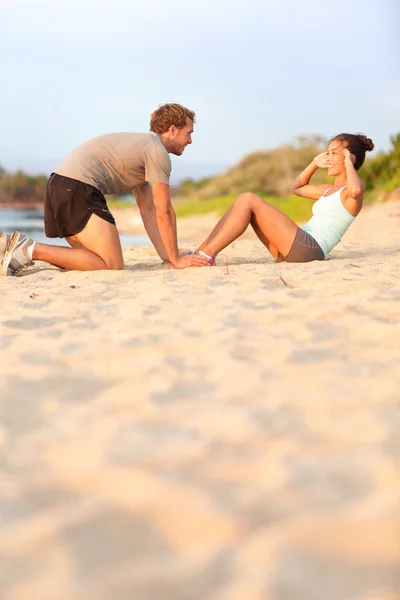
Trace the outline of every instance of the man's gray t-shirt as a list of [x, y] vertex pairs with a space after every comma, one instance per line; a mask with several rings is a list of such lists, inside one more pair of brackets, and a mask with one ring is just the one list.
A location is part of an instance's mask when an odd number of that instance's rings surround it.
[[85, 142], [72, 151], [57, 167], [54, 172], [60, 175], [74, 179], [94, 186], [104, 194], [118, 194], [129, 191], [146, 182], [153, 183], [157, 182], [169, 184], [171, 169], [171, 160], [158, 134], [152, 132], [143, 134], [126, 132], [102, 135]]

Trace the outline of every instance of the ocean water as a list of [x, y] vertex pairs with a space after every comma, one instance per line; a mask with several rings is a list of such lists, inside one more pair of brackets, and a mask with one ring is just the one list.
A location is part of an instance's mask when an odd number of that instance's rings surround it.
[[[26, 210], [20, 210], [0, 208], [0, 231], [11, 232], [15, 230], [19, 231], [28, 235], [37, 242], [48, 243], [53, 245], [68, 246], [64, 239], [54, 238], [49, 239], [45, 236], [44, 229], [43, 211], [38, 209]], [[121, 244], [123, 248], [130, 246], [144, 246], [152, 244], [147, 236], [131, 235], [120, 233]]]

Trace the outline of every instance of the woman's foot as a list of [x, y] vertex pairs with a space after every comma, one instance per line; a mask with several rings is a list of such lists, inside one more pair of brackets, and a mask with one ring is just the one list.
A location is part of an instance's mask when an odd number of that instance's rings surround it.
[[202, 256], [208, 260], [208, 265], [211, 266], [217, 266], [216, 263], [216, 257], [214, 256], [210, 256], [199, 250], [195, 251], [195, 254], [198, 254]]
[[29, 252], [29, 248], [34, 242], [32, 239], [16, 231], [9, 237], [1, 267], [1, 274], [4, 276], [12, 276], [17, 274], [24, 268], [34, 264], [31, 258], [32, 254]]

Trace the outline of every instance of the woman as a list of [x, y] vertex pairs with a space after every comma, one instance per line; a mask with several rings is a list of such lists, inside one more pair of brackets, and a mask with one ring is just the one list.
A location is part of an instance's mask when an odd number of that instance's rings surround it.
[[[366, 151], [373, 151], [374, 143], [363, 134], [352, 134], [344, 133], [336, 136], [330, 141], [327, 151], [316, 156], [313, 160], [294, 181], [292, 191], [296, 195], [317, 200], [313, 207], [313, 218], [301, 227], [279, 210], [253, 193], [245, 193], [237, 199], [220, 220], [206, 240], [202, 243], [197, 252], [209, 259], [210, 266], [215, 265], [215, 256], [243, 233], [250, 224], [261, 241], [278, 262], [307, 262], [315, 260], [324, 260], [326, 256], [338, 243], [362, 208], [364, 193], [364, 184], [356, 173], [364, 162]], [[320, 168], [328, 168], [328, 175], [335, 177], [333, 185], [326, 184], [314, 185], [309, 183], [312, 176]]]

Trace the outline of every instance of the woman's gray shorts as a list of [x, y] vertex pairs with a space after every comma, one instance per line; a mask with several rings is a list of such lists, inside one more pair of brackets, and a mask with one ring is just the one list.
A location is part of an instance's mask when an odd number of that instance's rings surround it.
[[316, 260], [320, 261], [325, 259], [325, 256], [320, 246], [312, 236], [299, 227], [297, 230], [295, 238], [291, 248], [286, 257], [285, 257], [279, 252], [276, 261], [279, 262], [308, 262]]

